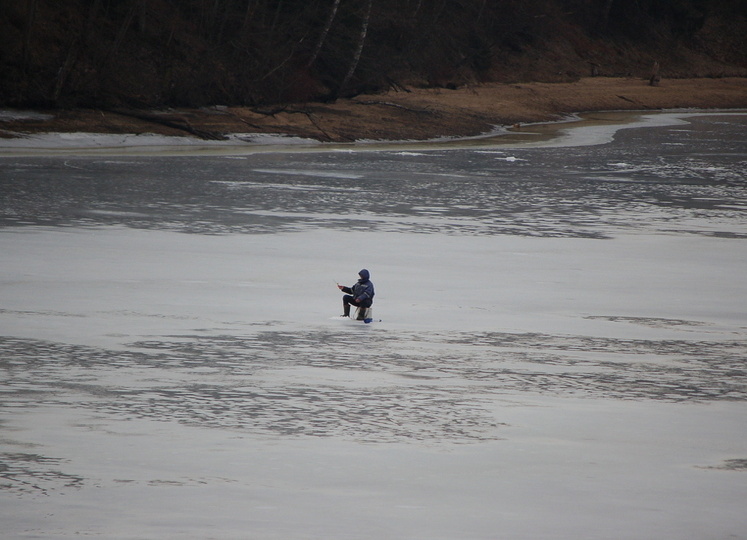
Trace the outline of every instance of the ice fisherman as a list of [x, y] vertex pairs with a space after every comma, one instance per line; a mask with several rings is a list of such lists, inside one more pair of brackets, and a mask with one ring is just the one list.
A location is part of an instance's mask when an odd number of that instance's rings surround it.
[[350, 305], [360, 308], [368, 308], [372, 306], [373, 300], [375, 293], [373, 284], [370, 280], [370, 273], [367, 269], [363, 269], [358, 273], [359, 278], [356, 284], [351, 287], [343, 286], [338, 283], [337, 286], [346, 295], [342, 298], [344, 311], [342, 317], [350, 317]]

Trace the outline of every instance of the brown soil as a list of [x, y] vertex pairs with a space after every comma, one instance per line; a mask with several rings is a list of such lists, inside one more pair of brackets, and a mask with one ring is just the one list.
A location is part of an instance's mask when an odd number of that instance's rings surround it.
[[294, 104], [267, 110], [227, 107], [193, 110], [174, 110], [154, 112], [132, 111], [74, 110], [54, 111], [51, 120], [0, 121], [0, 136], [9, 137], [42, 132], [148, 133], [218, 138], [228, 133], [256, 133], [292, 135], [324, 141], [346, 142], [356, 140], [422, 140], [445, 136], [473, 136], [488, 132], [496, 126], [556, 120], [569, 113], [606, 110], [651, 110], [681, 108], [733, 109], [747, 107], [747, 78], [661, 80], [658, 86], [650, 86], [646, 80], [627, 78], [600, 78], [583, 79], [572, 83], [487, 84], [456, 89], [412, 89], [373, 95], [363, 95], [329, 104], [312, 103]]

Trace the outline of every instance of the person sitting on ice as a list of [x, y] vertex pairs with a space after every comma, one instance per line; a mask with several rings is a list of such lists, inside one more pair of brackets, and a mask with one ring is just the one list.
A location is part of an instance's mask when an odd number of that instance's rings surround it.
[[342, 317], [350, 317], [350, 305], [359, 308], [359, 314], [358, 318], [362, 320], [365, 319], [365, 310], [372, 306], [374, 295], [374, 286], [370, 279], [370, 272], [366, 269], [362, 269], [358, 274], [360, 279], [351, 288], [337, 284], [338, 288], [344, 293], [347, 293], [343, 297], [343, 308], [344, 312]]

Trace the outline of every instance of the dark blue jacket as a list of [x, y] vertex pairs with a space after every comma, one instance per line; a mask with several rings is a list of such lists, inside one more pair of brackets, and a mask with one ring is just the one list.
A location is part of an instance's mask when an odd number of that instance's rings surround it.
[[363, 307], [371, 307], [375, 293], [373, 283], [369, 280], [370, 274], [365, 268], [359, 272], [360, 280], [351, 288], [345, 286], [342, 290], [346, 293], [351, 294], [359, 305]]

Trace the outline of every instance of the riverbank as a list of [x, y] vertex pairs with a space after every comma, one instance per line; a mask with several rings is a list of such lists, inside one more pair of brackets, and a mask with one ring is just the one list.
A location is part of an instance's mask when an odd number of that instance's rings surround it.
[[116, 110], [56, 110], [34, 115], [12, 114], [0, 115], [0, 137], [9, 138], [47, 132], [66, 133], [78, 132], [119, 134], [128, 133], [152, 133], [169, 136], [193, 136], [198, 138], [219, 140], [231, 133], [250, 133], [294, 136], [328, 142], [347, 142], [359, 140], [424, 140], [442, 137], [459, 137], [480, 135], [501, 126], [554, 121], [572, 113], [607, 110], [653, 110], [686, 108], [717, 109], [747, 108], [747, 78], [695, 79], [665, 79], [655, 87], [638, 78], [607, 78], [597, 77], [566, 83], [485, 84], [454, 89], [432, 89], [410, 88], [373, 95], [362, 95], [328, 104], [318, 103], [294, 104], [263, 109], [219, 106], [200, 109], [171, 109], [166, 111]]

